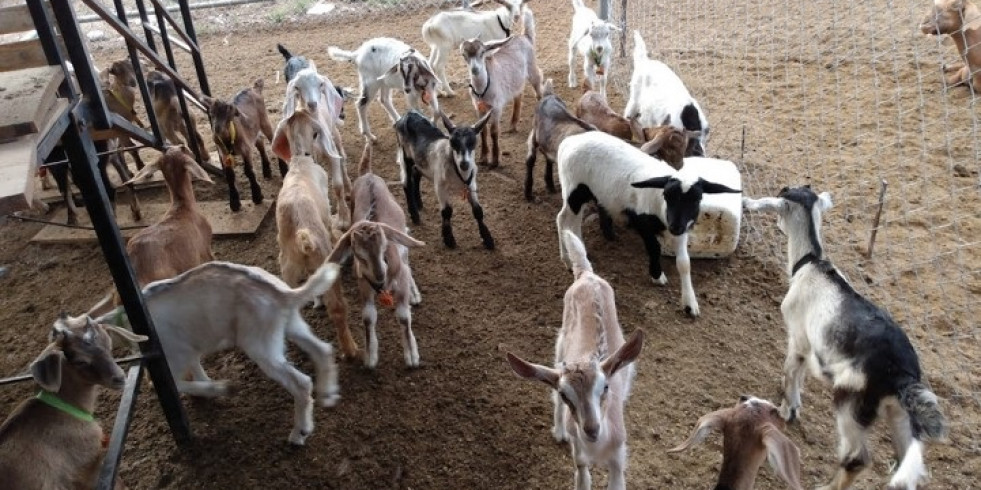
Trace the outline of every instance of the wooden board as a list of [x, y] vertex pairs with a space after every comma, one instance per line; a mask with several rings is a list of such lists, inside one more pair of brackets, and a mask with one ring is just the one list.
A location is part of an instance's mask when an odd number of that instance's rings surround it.
[[[274, 200], [265, 200], [261, 205], [255, 205], [249, 201], [243, 201], [241, 211], [232, 214], [226, 201], [198, 202], [201, 213], [211, 222], [214, 237], [255, 235], [258, 229], [275, 205]], [[34, 243], [70, 244], [94, 242], [97, 238], [94, 231], [69, 228], [52, 225], [47, 225], [30, 240]], [[139, 224], [146, 226], [158, 221], [169, 207], [169, 203], [143, 203], [141, 207], [144, 218]], [[134, 225], [130, 212], [123, 197], [117, 204], [117, 223], [121, 228]], [[66, 210], [62, 208], [46, 217], [53, 222], [66, 223]], [[89, 221], [84, 208], [79, 210], [79, 225], [88, 225]], [[139, 229], [120, 230], [123, 238], [128, 239], [137, 233]]]
[[0, 7], [0, 34], [5, 34], [28, 31], [34, 30], [33, 20], [26, 3], [22, 3], [5, 7]]
[[0, 142], [28, 134], [38, 133], [44, 125], [44, 116], [55, 103], [56, 91], [65, 77], [60, 66], [45, 66], [0, 73], [0, 110]]
[[[35, 179], [35, 190], [37, 198], [48, 204], [54, 204], [62, 202], [62, 198], [56, 186], [46, 190], [41, 188], [40, 179]], [[165, 183], [161, 172], [155, 172], [153, 176], [148, 180], [141, 181], [135, 184], [136, 189], [140, 190], [142, 189], [162, 187]], [[109, 165], [108, 170], [109, 180], [114, 186], [118, 186], [122, 182], [115, 170], [113, 166]], [[80, 192], [72, 185], [73, 195], [80, 197]], [[129, 170], [135, 173], [133, 166], [128, 166]]]
[[38, 134], [24, 136], [6, 143], [0, 143], [0, 214], [5, 214], [29, 208], [34, 196], [34, 178], [37, 166], [37, 145], [40, 139], [69, 108], [71, 104], [65, 99], [56, 99], [56, 102], [44, 117], [42, 132]]
[[43, 67], [48, 65], [47, 59], [39, 40], [34, 39], [0, 44], [0, 72], [6, 72], [28, 68]]

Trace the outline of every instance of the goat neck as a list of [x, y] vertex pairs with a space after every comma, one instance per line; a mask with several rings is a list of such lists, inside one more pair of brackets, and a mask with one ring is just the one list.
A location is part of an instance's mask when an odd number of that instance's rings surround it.
[[779, 225], [787, 236], [788, 277], [792, 278], [797, 271], [807, 263], [823, 259], [823, 249], [820, 237], [820, 226], [821, 212], [818, 206], [818, 197], [807, 188], [784, 188], [778, 196], [786, 201], [785, 205], [791, 207], [786, 215], [782, 213], [778, 219]]

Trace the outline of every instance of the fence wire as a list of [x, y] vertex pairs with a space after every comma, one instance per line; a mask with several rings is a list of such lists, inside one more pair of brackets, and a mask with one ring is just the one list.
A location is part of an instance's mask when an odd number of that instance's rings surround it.
[[[626, 97], [629, 92], [634, 30], [640, 30], [652, 56], [665, 62], [679, 74], [706, 111], [711, 126], [710, 155], [737, 161], [743, 171], [747, 196], [773, 195], [786, 185], [811, 184], [817, 191], [831, 191], [836, 206], [825, 217], [822, 232], [827, 252], [860, 291], [889, 310], [912, 338], [933, 388], [942, 397], [952, 425], [951, 442], [975, 454], [981, 453], [979, 334], [981, 286], [981, 200], [979, 188], [978, 98], [967, 88], [946, 86], [941, 68], [960, 59], [953, 44], [920, 33], [919, 27], [933, 3], [916, 0], [828, 1], [612, 0], [611, 20], [627, 27], [625, 56], [616, 60], [611, 84]], [[782, 270], [785, 260], [784, 241], [772, 219], [755, 214], [744, 221], [742, 251], [767, 258]], [[883, 181], [889, 182], [873, 255], [865, 258]]]

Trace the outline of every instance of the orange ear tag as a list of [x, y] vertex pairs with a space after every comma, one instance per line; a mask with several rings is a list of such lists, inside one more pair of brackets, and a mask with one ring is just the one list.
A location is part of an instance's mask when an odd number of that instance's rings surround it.
[[392, 294], [390, 290], [382, 290], [378, 295], [378, 300], [381, 305], [385, 307], [394, 307], [394, 299]]

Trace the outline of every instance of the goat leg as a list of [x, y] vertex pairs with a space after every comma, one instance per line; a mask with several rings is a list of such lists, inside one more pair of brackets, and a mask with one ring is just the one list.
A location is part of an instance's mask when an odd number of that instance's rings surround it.
[[514, 99], [513, 105], [513, 109], [510, 128], [507, 131], [508, 134], [516, 133], [518, 132], [517, 125], [519, 121], [520, 117], [521, 108], [522, 102], [522, 98], [520, 95]]
[[553, 178], [553, 169], [555, 162], [547, 156], [545, 156], [545, 165], [544, 178], [546, 186], [548, 192], [554, 194], [557, 190]]
[[337, 342], [340, 346], [342, 356], [346, 358], [351, 359], [358, 357], [358, 347], [352, 335], [347, 322], [347, 307], [341, 286], [339, 281], [334, 283], [331, 287], [325, 294], [323, 299], [327, 309], [328, 314], [335, 328], [337, 337]]
[[255, 146], [259, 153], [261, 162], [263, 179], [272, 179], [271, 163], [267, 155], [264, 144], [261, 138], [257, 138], [256, 141]]
[[[483, 165], [488, 165], [488, 160], [489, 148], [487, 138], [488, 138], [488, 134], [491, 130], [492, 124], [485, 124], [485, 125], [480, 134], [481, 142], [481, 155], [478, 164]], [[483, 114], [480, 115], [483, 117]]]
[[287, 163], [283, 160], [279, 158], [277, 158], [279, 170], [281, 175], [281, 177], [285, 177], [288, 171], [288, 167]]
[[613, 227], [613, 221], [611, 215], [601, 206], [597, 206], [597, 212], [599, 219], [599, 223], [602, 234], [607, 241], [614, 241], [616, 238], [616, 234]]
[[411, 220], [416, 225], [420, 225], [419, 207], [418, 203], [419, 199], [417, 198], [419, 181], [416, 177], [417, 172], [413, 166], [413, 161], [403, 154], [404, 176], [403, 188], [405, 196], [406, 203]]
[[649, 260], [649, 275], [656, 284], [663, 285], [667, 284], [667, 279], [661, 268], [660, 262], [661, 248], [656, 235], [657, 218], [650, 215], [639, 215], [628, 211], [628, 221], [641, 237], [644, 243]]
[[396, 312], [397, 319], [401, 329], [404, 358], [407, 367], [413, 368], [419, 366], [420, 358], [418, 351], [417, 343], [411, 328], [411, 309], [409, 303], [409, 299], [403, 292], [398, 299], [399, 303]]
[[261, 188], [258, 183], [254, 172], [251, 155], [251, 150], [241, 152], [242, 154], [243, 167], [245, 175], [249, 181], [252, 202], [255, 204], [261, 204], [263, 201], [263, 196]]
[[481, 206], [477, 199], [476, 191], [472, 190], [468, 194], [468, 199], [471, 205], [473, 215], [478, 225], [479, 233], [481, 237], [484, 247], [489, 250], [493, 250], [495, 247], [495, 242], [483, 220], [483, 211]]
[[[240, 196], [236, 186], [235, 179], [234, 167], [226, 163], [223, 167], [225, 178], [229, 188], [229, 201], [230, 209], [234, 212], [238, 212], [241, 208]], [[227, 161], [224, 157], [222, 160]]]
[[[495, 121], [487, 125], [489, 128], [492, 147], [492, 159], [488, 167], [488, 168], [493, 169], [498, 167], [500, 163], [500, 149], [499, 145], [500, 131], [500, 127], [499, 123]], [[486, 126], [484, 130], [488, 130]]]
[[[529, 134], [528, 143], [528, 151], [525, 164], [526, 166], [526, 173], [524, 189], [525, 197], [526, 201], [533, 201], [533, 196], [532, 190], [533, 186], [533, 171], [536, 161], [536, 156], [538, 149], [538, 145], [534, 130]], [[550, 167], [547, 163], [546, 179], [547, 183], [551, 183]]]
[[68, 171], [67, 164], [63, 165], [56, 165], [49, 167], [50, 172], [54, 178], [56, 184], [58, 188], [66, 207], [67, 220], [67, 224], [72, 225], [76, 225], [78, 221], [77, 214], [76, 204], [73, 197], [70, 184], [68, 180]]
[[444, 204], [441, 212], [442, 220], [442, 226], [441, 230], [444, 243], [448, 248], [456, 248], [457, 245], [453, 233], [451, 222], [453, 211], [452, 207], [448, 204]]

